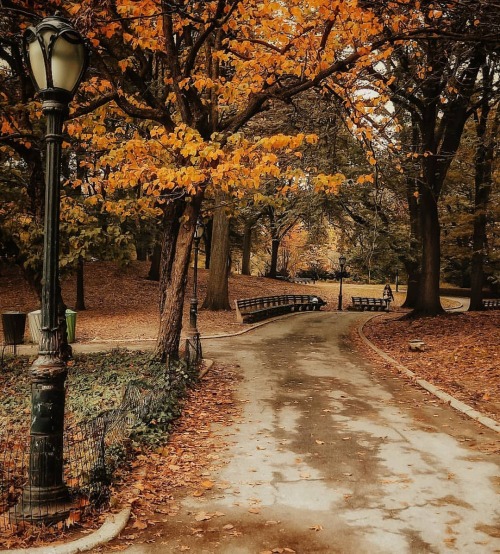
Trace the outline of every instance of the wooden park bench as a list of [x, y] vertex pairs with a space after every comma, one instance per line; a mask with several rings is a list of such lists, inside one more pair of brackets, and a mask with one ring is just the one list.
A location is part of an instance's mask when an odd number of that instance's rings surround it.
[[275, 316], [293, 312], [318, 310], [327, 303], [317, 296], [311, 295], [281, 295], [277, 296], [260, 297], [235, 300], [237, 321], [241, 323], [249, 323]]
[[357, 297], [352, 297], [352, 304], [351, 309], [356, 310], [365, 311], [363, 310], [372, 311], [388, 311], [388, 303], [385, 299], [381, 298]]
[[312, 278], [300, 277], [294, 277], [292, 280], [293, 283], [300, 284], [309, 284], [314, 283], [314, 280]]
[[495, 309], [500, 309], [500, 299], [486, 299], [482, 301], [483, 305], [483, 306], [486, 310]]

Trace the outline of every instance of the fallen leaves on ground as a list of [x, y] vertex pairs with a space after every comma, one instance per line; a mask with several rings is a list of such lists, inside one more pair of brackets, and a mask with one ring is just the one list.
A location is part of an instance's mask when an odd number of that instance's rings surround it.
[[[230, 367], [215, 364], [197, 387], [189, 392], [181, 418], [176, 422], [166, 444], [152, 452], [145, 452], [139, 455], [132, 464], [132, 470], [121, 475], [121, 481], [114, 491], [119, 502], [133, 504], [133, 512], [137, 519], [131, 527], [141, 530], [145, 528], [137, 521], [154, 523], [158, 518], [158, 514], [169, 516], [176, 516], [180, 508], [175, 499], [184, 494], [195, 496], [201, 496], [206, 492], [218, 487], [217, 481], [207, 478], [225, 462], [220, 454], [227, 446], [227, 442], [213, 430], [214, 426], [222, 428], [230, 424], [239, 412], [237, 405], [232, 401], [233, 393], [238, 377]], [[200, 522], [224, 516], [223, 512], [211, 512], [201, 511], [193, 515], [193, 521]], [[138, 495], [132, 493], [138, 482], [142, 489]]]
[[[81, 342], [108, 340], [156, 340], [158, 328], [158, 282], [146, 279], [150, 266], [149, 262], [133, 261], [126, 267], [114, 262], [97, 261], [85, 263], [85, 301], [87, 309], [77, 313], [76, 338]], [[318, 295], [328, 302], [322, 311], [335, 310], [338, 303], [338, 283], [299, 284], [262, 277], [232, 274], [229, 279], [229, 293], [231, 307], [235, 299], [269, 295], [296, 294]], [[0, 311], [16, 309], [27, 312], [41, 308], [39, 300], [23, 278], [19, 268], [11, 266], [3, 269], [0, 290]], [[210, 311], [199, 309], [198, 326], [202, 335], [241, 331], [241, 324], [236, 321], [235, 310], [225, 311]], [[361, 285], [344, 282], [344, 307], [350, 303], [350, 296], [382, 296], [383, 285]], [[76, 300], [76, 275], [70, 275], [63, 279], [62, 286], [65, 303], [74, 308]], [[198, 296], [200, 300], [205, 299], [209, 270], [198, 268]], [[185, 295], [184, 320], [189, 321], [190, 294]], [[404, 300], [404, 295], [396, 293], [395, 306]], [[192, 267], [189, 275], [188, 292], [192, 286]]]
[[[121, 501], [132, 504], [138, 525], [146, 525], [163, 516], [172, 517], [178, 513], [177, 493], [182, 490], [196, 497], [218, 487], [218, 483], [209, 478], [223, 462], [224, 441], [214, 434], [212, 424], [227, 425], [238, 411], [232, 400], [235, 372], [226, 367], [214, 366], [197, 390], [192, 391], [186, 403], [182, 418], [178, 420], [167, 443], [156, 451], [141, 454], [131, 465], [131, 473], [123, 472], [115, 488]], [[477, 313], [448, 314], [434, 318], [411, 320], [394, 319], [393, 314], [372, 320], [365, 328], [366, 336], [381, 349], [423, 378], [492, 417], [500, 416], [500, 369], [498, 364], [500, 311]], [[150, 266], [143, 262], [136, 262], [126, 269], [109, 262], [91, 263], [92, 271], [86, 272], [86, 300], [88, 311], [78, 313], [76, 340], [122, 339], [154, 339], [157, 331], [157, 283], [144, 279]], [[337, 291], [334, 284], [299, 285], [264, 278], [232, 275], [229, 282], [230, 299], [257, 296], [298, 293], [317, 294], [329, 302], [324, 310], [336, 309]], [[18, 309], [28, 311], [39, 308], [38, 300], [19, 275], [7, 269], [2, 275], [0, 310]], [[242, 330], [232, 311], [211, 312], [200, 310], [198, 322], [202, 336]], [[344, 303], [348, 304], [350, 295], [379, 296], [378, 287], [345, 284]], [[75, 283], [71, 277], [63, 283], [64, 298], [69, 306], [74, 305]], [[357, 345], [386, 372], [394, 369], [358, 340]], [[422, 339], [426, 345], [424, 352], [409, 352], [408, 343], [410, 339]], [[204, 298], [208, 272], [199, 269], [199, 298]], [[5, 390], [5, 398], [18, 394], [17, 384], [13, 379]], [[96, 517], [93, 522], [86, 519], [84, 533], [91, 525], [98, 526], [103, 517]], [[18, 412], [20, 421], [24, 422], [29, 413], [28, 405]], [[10, 537], [10, 547], [24, 547], [17, 537]], [[187, 321], [190, 297], [186, 295], [185, 316]], [[394, 307], [402, 302], [405, 295], [398, 293]], [[488, 446], [493, 453], [498, 450], [498, 444], [492, 443]], [[120, 544], [112, 547], [118, 551], [127, 547]], [[265, 525], [277, 525], [276, 521], [268, 521]], [[135, 529], [144, 534], [149, 529]], [[310, 528], [319, 532], [321, 526]]]
[[[445, 391], [497, 419], [500, 415], [500, 391], [499, 364], [496, 359], [500, 340], [498, 332], [500, 313], [493, 310], [487, 312], [448, 314], [434, 318], [387, 322], [391, 315], [372, 321], [365, 327], [368, 337], [380, 348], [421, 377], [434, 383]], [[78, 341], [106, 339], [156, 339], [158, 321], [157, 296], [157, 283], [145, 279], [149, 269], [149, 262], [134, 262], [124, 268], [115, 263], [98, 261], [87, 264], [91, 271], [86, 271], [86, 311], [78, 313], [76, 335]], [[317, 294], [327, 301], [324, 311], [337, 309], [338, 283], [295, 284], [261, 277], [232, 275], [228, 281], [231, 304], [235, 298], [296, 293]], [[39, 308], [39, 301], [23, 279], [17, 267], [8, 267], [3, 271], [0, 299], [0, 311], [15, 309], [30, 311]], [[236, 322], [234, 310], [213, 312], [200, 309], [198, 323], [202, 335], [240, 331], [242, 326]], [[344, 284], [344, 305], [349, 304], [351, 294], [359, 296], [379, 296], [382, 292], [380, 285], [355, 285], [348, 282]], [[73, 307], [75, 300], [75, 279], [73, 275], [63, 281], [63, 294], [67, 304]], [[204, 298], [209, 271], [200, 269], [198, 273], [199, 299]], [[427, 346], [426, 352], [409, 352], [408, 341], [415, 338], [423, 340]], [[393, 306], [395, 310], [404, 300], [404, 292], [398, 292]], [[185, 320], [189, 317], [190, 298], [187, 294], [184, 309]], [[369, 357], [375, 360], [376, 356], [370, 349], [364, 348]], [[449, 299], [443, 299], [443, 305], [450, 305]]]
[[[500, 311], [492, 311], [449, 314], [412, 320], [386, 316], [371, 320], [364, 328], [364, 333], [370, 341], [419, 377], [428, 381], [457, 398], [495, 419], [500, 420], [500, 366], [498, 354], [500, 350]], [[408, 343], [413, 339], [421, 339], [425, 344], [425, 349], [421, 351], [410, 351]], [[363, 347], [371, 359], [378, 357], [369, 347]]]

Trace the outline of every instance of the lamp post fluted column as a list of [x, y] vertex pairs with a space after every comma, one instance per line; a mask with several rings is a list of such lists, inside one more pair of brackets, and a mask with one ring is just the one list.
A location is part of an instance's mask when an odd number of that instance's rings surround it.
[[63, 480], [63, 440], [65, 397], [66, 363], [60, 358], [61, 337], [57, 315], [58, 299], [57, 289], [59, 276], [58, 265], [59, 253], [60, 165], [63, 123], [68, 111], [67, 103], [47, 99], [43, 101], [42, 110], [47, 119], [44, 236], [44, 254], [42, 283], [41, 326], [41, 336], [38, 356], [31, 368], [31, 400], [32, 412], [30, 434], [30, 453], [28, 486], [23, 489], [23, 513], [29, 512], [30, 518], [46, 522], [66, 513], [70, 498], [68, 490]]
[[46, 118], [46, 154], [43, 263], [41, 312], [41, 336], [38, 355], [31, 368], [31, 418], [28, 481], [23, 490], [20, 505], [15, 507], [16, 517], [46, 524], [62, 520], [67, 516], [70, 506], [70, 494], [63, 477], [64, 454], [63, 441], [64, 424], [66, 364], [61, 355], [62, 336], [58, 320], [60, 190], [61, 170], [61, 155], [63, 136], [63, 124], [69, 112], [69, 104], [85, 72], [88, 61], [88, 50], [82, 37], [67, 20], [56, 15], [44, 19], [35, 27], [28, 28], [24, 34], [23, 47], [29, 71], [34, 85], [42, 100], [42, 111]]

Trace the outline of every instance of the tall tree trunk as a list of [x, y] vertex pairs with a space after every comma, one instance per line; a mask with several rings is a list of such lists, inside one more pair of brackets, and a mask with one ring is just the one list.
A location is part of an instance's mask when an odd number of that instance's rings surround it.
[[202, 306], [205, 309], [217, 311], [222, 310], [230, 310], [228, 285], [229, 269], [229, 253], [230, 249], [229, 234], [229, 221], [225, 209], [225, 195], [221, 192], [217, 198], [217, 207], [214, 213], [209, 275], [208, 279], [206, 296]]
[[[417, 306], [417, 300], [420, 294], [420, 276], [421, 258], [422, 240], [419, 215], [418, 196], [417, 198], [418, 190], [419, 176], [408, 174], [406, 181], [406, 195], [409, 213], [410, 232], [408, 256], [403, 261], [408, 276], [406, 297], [402, 307], [413, 309]], [[417, 153], [419, 146], [419, 126], [415, 114], [412, 114], [411, 129], [411, 149], [412, 153]]]
[[76, 277], [76, 302], [75, 309], [78, 311], [82, 311], [86, 310], [85, 302], [84, 283], [84, 259], [80, 256], [78, 259]]
[[277, 271], [278, 255], [280, 243], [279, 239], [273, 236], [271, 243], [271, 252], [270, 267], [268, 276], [271, 278], [277, 278]]
[[253, 220], [251, 221], [246, 221], [244, 227], [243, 239], [242, 252], [242, 264], [241, 275], [251, 275], [250, 265], [251, 253], [252, 234], [254, 222]]
[[150, 267], [147, 278], [149, 280], [156, 281], [160, 281], [160, 269], [162, 250], [162, 245], [160, 241], [156, 241], [154, 247], [151, 259]]
[[267, 214], [269, 221], [269, 229], [271, 237], [271, 255], [269, 269], [267, 276], [271, 278], [276, 278], [277, 274], [277, 268], [279, 247], [281, 242], [281, 239], [278, 227], [276, 214], [274, 208], [271, 206], [267, 206]]
[[205, 269], [210, 269], [211, 250], [213, 230], [213, 218], [205, 222], [205, 227], [203, 236], [205, 259]]
[[418, 298], [420, 293], [420, 262], [406, 261], [405, 263], [405, 267], [407, 274], [407, 288], [406, 297], [402, 307], [414, 309], [416, 307]]
[[436, 315], [442, 312], [439, 296], [440, 268], [440, 226], [438, 214], [438, 203], [445, 177], [458, 149], [465, 124], [470, 114], [470, 106], [479, 70], [485, 59], [485, 51], [481, 46], [471, 47], [467, 52], [459, 71], [460, 76], [456, 78], [457, 94], [452, 100], [444, 104], [440, 102], [444, 84], [448, 76], [449, 55], [440, 41], [433, 37], [426, 42], [426, 57], [429, 73], [419, 85], [419, 97], [413, 96], [411, 100], [414, 109], [410, 113], [418, 112], [419, 146], [417, 153], [420, 158], [422, 173], [422, 181], [419, 192], [419, 210], [420, 228], [422, 239], [421, 276], [417, 301], [412, 316]]
[[419, 293], [413, 315], [436, 315], [444, 311], [440, 302], [439, 290], [440, 276], [440, 229], [437, 199], [426, 184], [421, 188], [420, 195], [420, 217], [422, 236], [422, 256], [421, 277], [419, 287]]
[[475, 170], [475, 189], [473, 235], [473, 249], [471, 267], [471, 282], [470, 311], [478, 311], [483, 309], [483, 299], [482, 292], [484, 281], [484, 274], [483, 267], [487, 242], [486, 228], [487, 224], [487, 210], [490, 199], [492, 187], [493, 162], [495, 153], [495, 145], [497, 134], [499, 130], [500, 110], [496, 106], [495, 115], [489, 133], [487, 127], [490, 110], [489, 100], [491, 95], [491, 87], [488, 95], [485, 89], [488, 82], [491, 86], [491, 76], [485, 67], [483, 71], [483, 94], [481, 110], [476, 127], [478, 142], [476, 151]]
[[146, 261], [147, 257], [147, 248], [142, 242], [142, 244], [136, 240], [135, 244], [137, 259], [139, 261]]
[[419, 216], [418, 201], [414, 194], [415, 190], [414, 179], [408, 179], [407, 186], [407, 196], [410, 218], [410, 232], [409, 255], [403, 262], [408, 276], [406, 297], [402, 307], [414, 309], [417, 304], [417, 300], [420, 294], [420, 275], [421, 257], [420, 255], [422, 246]]
[[160, 324], [154, 356], [158, 360], [166, 362], [170, 359], [178, 359], [182, 325], [183, 309], [190, 257], [195, 228], [201, 205], [203, 194], [202, 191], [189, 202], [179, 200], [165, 206], [163, 217], [163, 235], [159, 288]]

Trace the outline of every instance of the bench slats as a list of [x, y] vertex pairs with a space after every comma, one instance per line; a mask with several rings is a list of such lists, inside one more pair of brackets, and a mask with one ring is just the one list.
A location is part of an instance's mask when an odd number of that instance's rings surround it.
[[357, 297], [352, 297], [352, 308], [357, 310], [378, 311], [388, 311], [388, 301], [383, 298]]
[[238, 321], [242, 323], [255, 321], [266, 318], [296, 311], [320, 309], [326, 302], [320, 298], [314, 295], [278, 295], [280, 296], [259, 297], [235, 300], [236, 314]]

